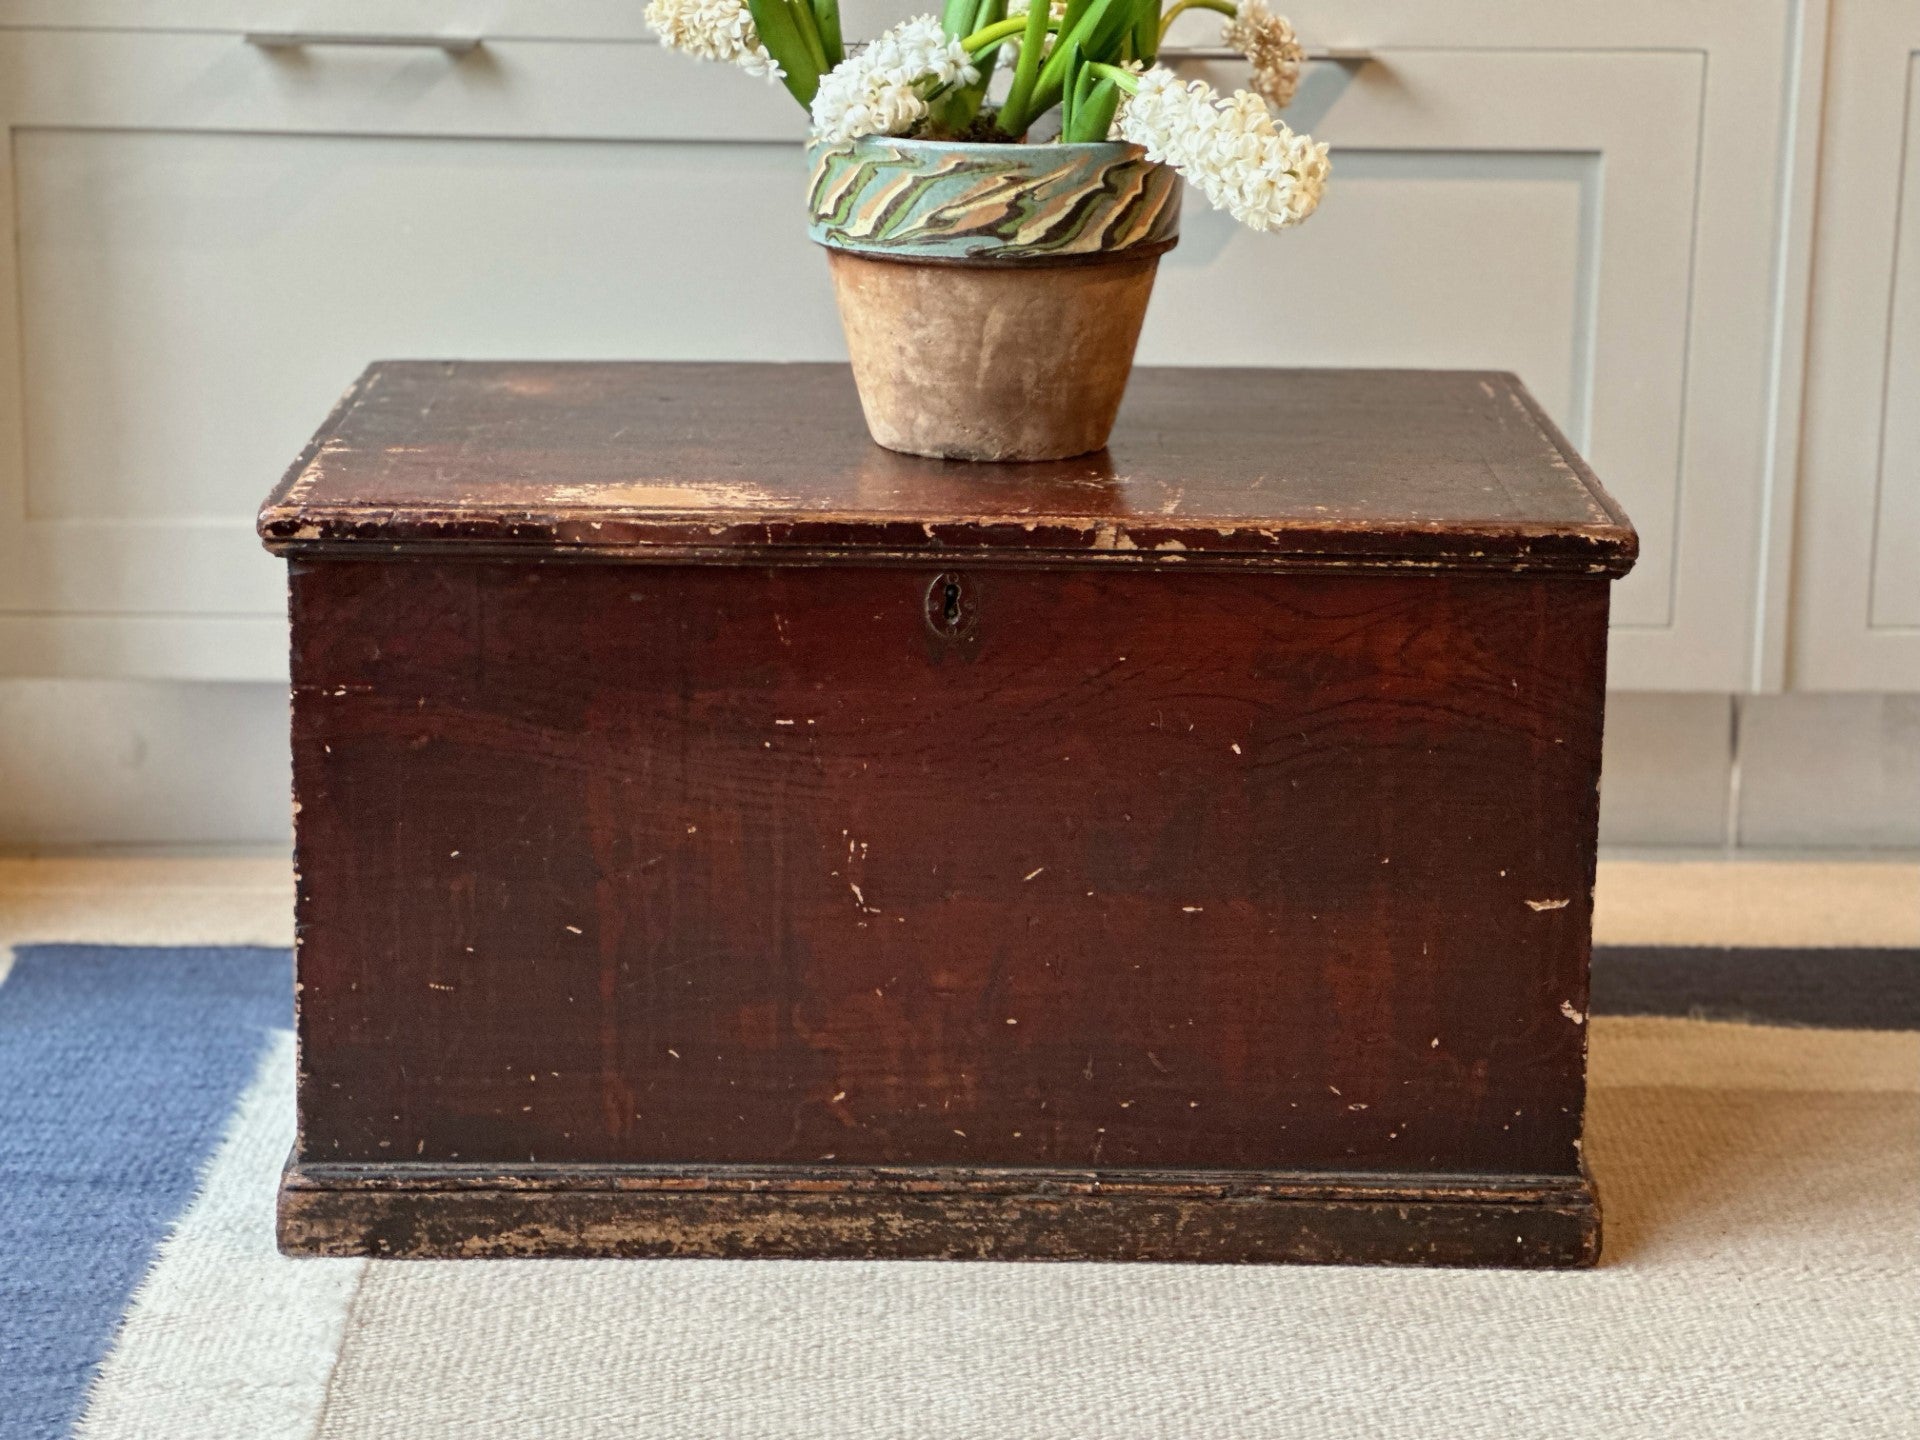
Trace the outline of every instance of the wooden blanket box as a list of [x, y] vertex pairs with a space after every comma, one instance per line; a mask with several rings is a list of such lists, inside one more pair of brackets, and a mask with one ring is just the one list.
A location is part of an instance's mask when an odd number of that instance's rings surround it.
[[984, 467], [897, 456], [870, 443], [843, 366], [413, 362], [375, 364], [350, 391], [260, 513], [260, 535], [289, 567], [297, 860], [299, 1136], [280, 1191], [280, 1244], [301, 1254], [961, 1257], [1579, 1266], [1597, 1258], [1599, 1210], [1580, 1152], [1608, 590], [1636, 553], [1629, 522], [1514, 377], [1493, 372], [1152, 370], [1138, 372], [1109, 451], [1064, 462]]

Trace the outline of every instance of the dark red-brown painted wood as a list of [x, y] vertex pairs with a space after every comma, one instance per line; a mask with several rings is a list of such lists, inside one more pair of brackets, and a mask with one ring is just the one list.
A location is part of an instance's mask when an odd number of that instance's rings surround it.
[[1598, 1224], [1578, 1154], [1608, 579], [1633, 553], [1625, 522], [1506, 376], [1284, 372], [1146, 372], [1114, 443], [1112, 478], [1073, 480], [1070, 466], [974, 468], [892, 457], [844, 435], [850, 385], [834, 367], [408, 366], [372, 370], [264, 512], [262, 529], [291, 557], [299, 891], [300, 1136], [283, 1198], [283, 1244], [326, 1253], [802, 1253], [1590, 1263]]
[[1493, 1265], [1539, 1268], [1591, 1265], [1599, 1254], [1597, 1212], [1588, 1183], [1547, 1178], [1501, 1183], [1426, 1176], [1412, 1183], [1365, 1176], [1191, 1175], [1162, 1171], [862, 1171], [847, 1167], [530, 1167], [517, 1171], [391, 1165], [337, 1166], [291, 1164], [279, 1198], [282, 1244], [306, 1254], [391, 1257], [536, 1256], [894, 1258]]
[[1635, 538], [1623, 515], [1512, 375], [1471, 372], [1143, 369], [1136, 373], [1108, 451], [1060, 462], [992, 467], [898, 455], [868, 440], [847, 368], [836, 365], [384, 362], [363, 374], [261, 512], [262, 537], [281, 554], [357, 545], [756, 563], [991, 554], [997, 563], [1240, 564], [1372, 564], [1622, 573], [1634, 558]]

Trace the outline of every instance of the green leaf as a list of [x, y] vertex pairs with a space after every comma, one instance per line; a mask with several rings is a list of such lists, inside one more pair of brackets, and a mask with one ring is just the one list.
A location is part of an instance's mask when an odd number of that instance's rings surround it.
[[1160, 29], [1160, 0], [1139, 0], [1133, 24], [1131, 43], [1132, 58], [1151, 65], [1157, 57]]
[[1075, 66], [1070, 79], [1063, 88], [1063, 103], [1069, 102], [1077, 109], [1100, 77], [1092, 64], [1084, 63]]
[[[1106, 140], [1120, 99], [1120, 89], [1111, 78], [1101, 78], [1074, 106], [1074, 132], [1062, 136], [1070, 141], [1083, 143]], [[1083, 69], [1082, 78], [1092, 74], [1091, 70]]]
[[1077, 42], [1069, 41], [1066, 46], [1062, 77], [1062, 138], [1071, 125], [1074, 105], [1078, 97], [1076, 82], [1083, 73], [1081, 52]]
[[[792, 4], [787, 0], [746, 0], [762, 44], [784, 70], [784, 85], [804, 108], [809, 108], [822, 72]], [[807, 0], [793, 0], [804, 5]]]
[[825, 63], [823, 73], [837, 66], [845, 57], [838, 0], [813, 0], [812, 7], [817, 29], [823, 45]]
[[1031, 98], [1031, 116], [1036, 116], [1060, 101], [1063, 92], [1062, 77], [1069, 42], [1077, 43], [1080, 52], [1092, 59], [1104, 58], [1093, 39], [1105, 17], [1114, 7], [1114, 0], [1091, 0], [1069, 31], [1064, 25], [1054, 50], [1042, 68]]
[[1111, 0], [1099, 20], [1082, 43], [1083, 49], [1088, 58], [1111, 63], [1123, 63], [1126, 57], [1123, 53], [1124, 43], [1132, 28], [1135, 7], [1132, 0]]
[[830, 67], [827, 61], [823, 38], [818, 27], [818, 21], [811, 0], [790, 0], [790, 8], [817, 72], [824, 75]]

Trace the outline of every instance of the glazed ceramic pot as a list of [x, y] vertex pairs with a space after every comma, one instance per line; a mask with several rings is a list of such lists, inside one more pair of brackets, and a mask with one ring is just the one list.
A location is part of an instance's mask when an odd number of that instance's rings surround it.
[[870, 138], [811, 147], [810, 235], [826, 248], [857, 386], [870, 432], [883, 447], [920, 455], [980, 461], [1043, 461], [1099, 450], [1105, 445], [1124, 393], [1160, 255], [1177, 242], [1180, 193], [1173, 172], [1128, 143], [994, 144]]

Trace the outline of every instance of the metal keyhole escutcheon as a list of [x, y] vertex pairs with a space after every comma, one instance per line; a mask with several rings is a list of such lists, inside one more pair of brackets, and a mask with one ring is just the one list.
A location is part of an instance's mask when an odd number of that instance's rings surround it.
[[928, 627], [936, 637], [947, 640], [959, 640], [970, 634], [978, 620], [972, 587], [958, 573], [944, 572], [934, 577], [927, 589], [925, 597], [925, 616]]

